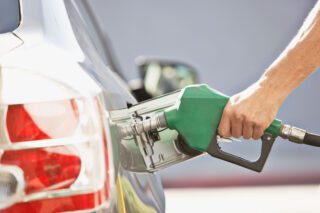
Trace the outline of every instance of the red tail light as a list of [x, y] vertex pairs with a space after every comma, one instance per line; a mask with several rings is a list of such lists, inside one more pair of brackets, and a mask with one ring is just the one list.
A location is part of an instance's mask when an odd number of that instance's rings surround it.
[[45, 139], [49, 139], [50, 137], [46, 134], [40, 129], [39, 129], [33, 121], [30, 116], [26, 111], [24, 107], [24, 105], [12, 105], [8, 107], [7, 118], [6, 122], [7, 124], [8, 132], [11, 142], [16, 142], [27, 141]]
[[[108, 154], [102, 107], [99, 98], [93, 97], [76, 100], [67, 100], [52, 102], [28, 104], [8, 105], [4, 111], [4, 123], [0, 127], [5, 126], [5, 130], [0, 130], [4, 135], [0, 141], [0, 164], [9, 166], [20, 170], [20, 176], [13, 180], [21, 181], [19, 194], [12, 195], [8, 193], [8, 199], [0, 198], [0, 212], [14, 212], [18, 211], [35, 212], [77, 211], [96, 208], [106, 205], [109, 195], [109, 167]], [[7, 203], [2, 208], [1, 202]]]
[[34, 149], [19, 150], [9, 151], [5, 151], [2, 156], [1, 161], [2, 164], [15, 165], [20, 167], [24, 171], [24, 175], [26, 183], [25, 192], [27, 194], [42, 191], [54, 190], [64, 188], [68, 188], [74, 183], [78, 176], [80, 172], [81, 165], [81, 161], [74, 148], [70, 146], [64, 146], [62, 147], [54, 147]]
[[74, 100], [67, 100], [65, 101], [60, 101], [53, 103], [25, 104], [27, 105], [20, 104], [18, 105], [10, 105], [8, 108], [6, 121], [8, 132], [9, 137], [12, 142], [20, 142], [37, 140], [64, 137], [72, 135], [74, 131], [77, 126], [79, 117], [77, 105], [76, 105]]

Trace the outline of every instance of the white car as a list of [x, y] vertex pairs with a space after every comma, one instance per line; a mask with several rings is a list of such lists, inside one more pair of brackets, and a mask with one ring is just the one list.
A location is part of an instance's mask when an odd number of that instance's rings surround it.
[[[44, 0], [20, 0], [20, 25], [11, 32], [0, 34], [0, 212], [151, 212], [165, 212], [165, 201], [162, 186], [158, 177], [152, 172], [176, 162], [180, 162], [192, 157], [175, 150], [168, 152], [166, 156], [142, 156], [136, 138], [121, 141], [114, 123], [131, 121], [133, 111], [144, 117], [156, 110], [165, 108], [173, 104], [175, 93], [159, 104], [136, 105], [134, 109], [127, 109], [127, 106], [137, 103], [123, 80], [106, 66], [107, 51], [101, 38], [93, 16], [87, 6], [86, 1], [60, 0], [56, 1]], [[157, 144], [167, 150], [172, 147], [165, 142], [175, 140], [178, 134], [170, 129], [163, 132], [166, 136]], [[147, 164], [148, 158], [152, 164]]]

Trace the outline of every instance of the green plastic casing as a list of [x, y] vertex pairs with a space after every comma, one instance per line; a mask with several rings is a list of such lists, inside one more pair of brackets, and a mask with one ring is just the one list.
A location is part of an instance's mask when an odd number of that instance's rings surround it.
[[[213, 137], [216, 133], [224, 109], [229, 99], [229, 97], [217, 91], [212, 89], [203, 83], [202, 85], [195, 85], [189, 86], [183, 89], [179, 99], [175, 105], [165, 111], [165, 117], [169, 128], [177, 130], [184, 138], [190, 147], [200, 151], [206, 151]], [[266, 131], [276, 137], [279, 133], [281, 125], [281, 121], [275, 119]]]

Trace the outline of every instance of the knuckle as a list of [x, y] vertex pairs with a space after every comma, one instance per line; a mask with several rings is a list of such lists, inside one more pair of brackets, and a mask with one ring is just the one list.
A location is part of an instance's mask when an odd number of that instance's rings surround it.
[[255, 125], [258, 130], [261, 131], [262, 128], [263, 130], [264, 123], [260, 121], [256, 121], [258, 122], [255, 122]]
[[250, 116], [244, 116], [244, 120], [245, 124], [249, 126], [253, 126], [255, 122], [254, 123], [254, 119]]
[[230, 113], [231, 109], [231, 107], [227, 104], [223, 111], [225, 112], [223, 113]]
[[224, 109], [223, 116], [228, 116], [229, 118], [232, 114], [232, 110], [228, 107], [227, 107]]
[[243, 115], [240, 111], [236, 111], [234, 114], [234, 119], [238, 121], [242, 121], [243, 119]]

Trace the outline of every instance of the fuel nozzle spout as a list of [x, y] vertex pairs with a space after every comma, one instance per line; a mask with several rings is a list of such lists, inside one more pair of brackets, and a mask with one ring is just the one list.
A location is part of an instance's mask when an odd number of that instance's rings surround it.
[[162, 112], [150, 118], [148, 118], [144, 120], [135, 122], [136, 123], [118, 125], [118, 131], [122, 139], [123, 138], [135, 135], [140, 135], [143, 133], [149, 132], [149, 131], [158, 129], [159, 128], [163, 128], [167, 127], [167, 123], [165, 117], [164, 112]]

